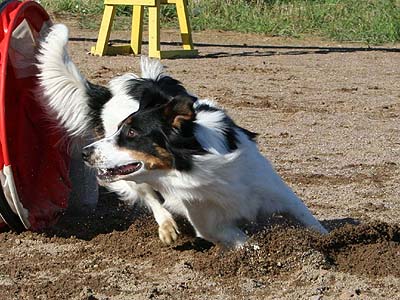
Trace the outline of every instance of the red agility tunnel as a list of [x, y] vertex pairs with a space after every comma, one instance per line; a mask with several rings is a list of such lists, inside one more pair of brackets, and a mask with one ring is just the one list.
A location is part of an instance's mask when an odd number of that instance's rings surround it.
[[40, 96], [40, 92], [37, 86], [37, 71], [35, 57], [40, 39], [47, 31], [51, 24], [48, 14], [39, 4], [33, 1], [11, 1], [3, 1], [0, 5], [1, 18], [0, 43], [0, 62], [1, 68], [0, 95], [0, 177], [2, 188], [0, 192], [0, 227], [8, 226], [17, 231], [21, 231], [25, 229], [40, 230], [54, 223], [59, 215], [67, 206], [71, 190], [71, 182], [69, 177], [71, 159], [67, 152], [68, 141], [65, 136], [48, 118], [36, 98]]

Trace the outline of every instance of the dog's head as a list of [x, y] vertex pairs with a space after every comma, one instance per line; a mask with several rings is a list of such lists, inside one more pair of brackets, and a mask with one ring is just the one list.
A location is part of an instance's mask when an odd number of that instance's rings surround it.
[[131, 73], [126, 74], [112, 78], [107, 87], [110, 92], [111, 96], [105, 103], [97, 100], [96, 93], [90, 94], [92, 100], [88, 103], [90, 108], [89, 116], [92, 121], [92, 126], [95, 130], [97, 140], [110, 135], [116, 131], [119, 124], [132, 113], [139, 109], [141, 110], [165, 103], [169, 99], [181, 95], [190, 95], [179, 81], [164, 73], [162, 64], [157, 60], [150, 59], [146, 57], [142, 57], [141, 62], [141, 77]]
[[190, 154], [203, 151], [194, 137], [192, 128], [195, 115], [193, 107], [194, 99], [188, 95], [179, 95], [169, 99], [160, 93], [150, 102], [148, 98], [145, 104], [136, 112], [132, 114], [121, 123], [116, 133], [92, 144], [83, 149], [83, 157], [87, 164], [97, 169], [99, 179], [103, 181], [130, 180], [136, 180], [140, 176], [147, 175], [152, 171], [168, 171], [172, 169], [184, 170], [190, 167]]

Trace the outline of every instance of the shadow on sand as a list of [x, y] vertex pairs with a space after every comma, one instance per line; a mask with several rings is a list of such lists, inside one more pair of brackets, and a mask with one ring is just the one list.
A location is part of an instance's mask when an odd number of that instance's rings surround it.
[[[194, 43], [195, 48], [200, 48], [200, 54], [192, 59], [207, 58], [236, 57], [259, 56], [288, 55], [297, 55], [320, 54], [341, 53], [364, 52], [372, 51], [385, 52], [391, 52], [400, 53], [400, 48], [382, 47], [373, 47], [369, 46], [361, 47], [333, 47], [311, 46], [306, 46], [284, 45], [280, 46], [272, 45], [260, 45], [238, 44], [228, 44], [206, 43]], [[201, 55], [201, 48], [206, 48], [208, 47], [213, 47], [233, 49], [242, 49], [242, 51], [233, 53], [228, 51], [223, 51]], [[80, 42], [91, 42], [96, 43], [97, 39], [93, 38], [75, 37], [71, 37], [69, 41]], [[126, 44], [131, 41], [122, 39], [115, 39], [110, 40], [110, 44]], [[173, 46], [179, 46], [182, 44], [178, 42], [161, 42], [162, 45]], [[149, 44], [145, 40], [142, 44]]]

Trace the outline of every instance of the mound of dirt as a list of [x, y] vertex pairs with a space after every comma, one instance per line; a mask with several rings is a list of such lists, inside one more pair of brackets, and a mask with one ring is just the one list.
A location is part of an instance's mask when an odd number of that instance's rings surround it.
[[314, 267], [327, 269], [332, 268], [345, 272], [373, 277], [378, 276], [400, 276], [400, 227], [383, 223], [373, 223], [375, 224], [351, 225], [346, 225], [333, 231], [324, 237], [308, 230], [297, 228], [289, 228], [279, 225], [272, 228], [266, 228], [252, 236], [247, 246], [240, 250], [227, 252], [213, 248], [195, 262], [194, 267], [211, 276], [243, 276], [252, 277], [285, 275], [285, 273], [300, 270], [305, 263], [312, 263]]
[[374, 223], [355, 226], [347, 225], [341, 228], [335, 230], [329, 235], [319, 240], [315, 247], [324, 254], [329, 262], [340, 271], [348, 272], [354, 274], [366, 275], [371, 277], [392, 275], [397, 277], [400, 276], [400, 226], [381, 223]]

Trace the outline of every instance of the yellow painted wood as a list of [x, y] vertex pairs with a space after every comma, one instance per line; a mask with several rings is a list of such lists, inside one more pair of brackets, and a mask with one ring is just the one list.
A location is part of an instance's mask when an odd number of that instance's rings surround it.
[[115, 6], [105, 5], [105, 7], [97, 41], [96, 46], [91, 52], [93, 55], [97, 55], [101, 56], [105, 55], [107, 51], [107, 47], [111, 31], [111, 29], [115, 15], [116, 11], [116, 7]]
[[185, 0], [178, 0], [180, 1], [176, 1], [176, 7], [178, 18], [180, 29], [183, 46], [184, 50], [192, 50], [193, 48], [193, 44], [191, 34], [191, 30], [188, 13], [187, 5], [187, 1]]
[[161, 56], [161, 51], [153, 51], [150, 56], [150, 51], [148, 55], [148, 56], [152, 58], [156, 58], [159, 59], [163, 58]]
[[[149, 23], [148, 27], [149, 35], [149, 57], [153, 57], [158, 58], [160, 50], [160, 5], [156, 5], [156, 6], [148, 8], [148, 15]], [[158, 4], [159, 4], [159, 0], [158, 0]]]
[[142, 38], [143, 30], [143, 20], [144, 6], [140, 5], [134, 5], [133, 8], [132, 20], [131, 31], [131, 46], [134, 54], [137, 55], [141, 53]]
[[134, 5], [151, 6], [155, 6], [157, 1], [158, 0], [106, 0], [103, 2], [107, 5]]
[[[164, 58], [187, 57], [196, 56], [198, 51], [194, 50], [191, 33], [191, 29], [188, 15], [187, 0], [104, 0], [105, 6], [104, 14], [99, 33], [99, 37], [97, 42], [96, 47], [92, 47], [91, 53], [99, 56], [108, 54], [110, 55], [132, 53], [137, 54], [141, 53], [144, 7], [147, 6], [149, 14], [149, 56], [155, 58]], [[161, 51], [160, 46], [160, 8], [161, 4], [175, 4], [176, 6], [183, 46], [183, 50], [175, 50]], [[131, 33], [131, 41], [130, 45], [126, 45], [112, 46], [108, 45], [112, 23], [115, 16], [116, 5], [133, 5]]]

